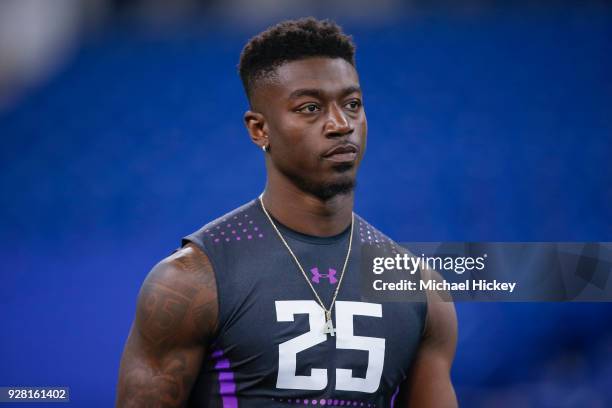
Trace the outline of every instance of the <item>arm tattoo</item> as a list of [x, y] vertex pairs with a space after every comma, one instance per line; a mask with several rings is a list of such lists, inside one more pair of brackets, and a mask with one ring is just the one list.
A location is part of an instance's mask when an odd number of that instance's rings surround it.
[[206, 341], [216, 329], [217, 312], [216, 285], [210, 262], [204, 254], [195, 248], [184, 248], [153, 269], [144, 283], [139, 296], [136, 319], [129, 336], [122, 360], [118, 390], [117, 407], [161, 407], [166, 408], [183, 406], [188, 400], [191, 387], [197, 377]]
[[197, 289], [193, 288], [185, 288], [184, 293], [178, 291], [166, 286], [162, 283], [155, 282], [155, 277], [152, 282], [148, 282], [143, 285], [140, 304], [137, 311], [140, 324], [138, 325], [140, 334], [152, 345], [162, 346], [166, 343], [171, 343], [173, 336], [177, 335], [177, 330], [183, 323], [188, 314], [190, 306], [194, 299]]

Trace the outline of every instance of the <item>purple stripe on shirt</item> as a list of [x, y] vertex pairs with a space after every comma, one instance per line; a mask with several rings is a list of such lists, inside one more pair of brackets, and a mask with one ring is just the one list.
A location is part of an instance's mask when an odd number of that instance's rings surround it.
[[218, 373], [219, 389], [219, 394], [221, 397], [223, 408], [238, 408], [238, 404], [236, 394], [236, 385], [233, 371], [232, 371], [229, 359], [225, 358], [222, 350], [216, 350], [212, 352], [211, 357], [216, 360], [214, 368]]
[[393, 408], [395, 407], [395, 401], [397, 396], [399, 392], [400, 386], [398, 385], [392, 396], [390, 403], [390, 407]]

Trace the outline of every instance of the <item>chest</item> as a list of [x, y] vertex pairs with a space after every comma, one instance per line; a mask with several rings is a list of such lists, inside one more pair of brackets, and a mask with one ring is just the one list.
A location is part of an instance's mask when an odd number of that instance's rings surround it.
[[320, 395], [353, 398], [369, 394], [392, 393], [395, 388], [408, 374], [419, 344], [423, 325], [421, 312], [417, 304], [381, 303], [362, 302], [357, 291], [349, 289], [351, 285], [347, 285], [337, 299], [332, 312], [333, 333], [325, 333], [326, 318], [324, 311], [308, 290], [289, 291], [280, 289], [266, 292], [266, 296], [255, 296], [247, 297], [241, 307], [233, 313], [219, 340], [237, 375], [237, 379], [256, 388], [272, 390], [273, 394], [288, 397], [302, 396], [306, 393], [312, 396]]
[[[299, 254], [303, 272], [299, 269], [284, 247], [266, 247], [266, 257], [228, 258], [224, 265], [226, 274], [218, 281], [222, 322], [216, 347], [222, 349], [232, 368], [238, 389], [242, 395], [261, 393], [270, 398], [337, 398], [355, 401], [366, 401], [375, 395], [390, 395], [409, 372], [420, 341], [424, 320], [424, 304], [395, 302], [377, 303], [363, 301], [361, 297], [361, 274], [358, 252], [351, 258], [341, 280], [342, 258], [315, 251]], [[334, 331], [333, 335], [324, 333], [326, 316], [313, 291], [317, 294], [327, 309], [330, 305], [340, 283], [331, 315]]]

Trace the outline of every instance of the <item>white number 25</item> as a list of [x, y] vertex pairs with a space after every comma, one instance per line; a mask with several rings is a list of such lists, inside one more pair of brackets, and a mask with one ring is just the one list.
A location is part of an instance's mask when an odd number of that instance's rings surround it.
[[[368, 363], [365, 378], [352, 377], [352, 370], [336, 368], [336, 390], [374, 393], [379, 387], [383, 370], [385, 349], [385, 338], [355, 336], [353, 330], [353, 316], [382, 317], [382, 308], [381, 304], [345, 301], [337, 301], [335, 305], [336, 337], [336, 348], [341, 349], [347, 349], [368, 351]], [[302, 376], [296, 375], [296, 357], [298, 353], [327, 340], [327, 335], [323, 333], [325, 318], [323, 310], [315, 301], [307, 300], [299, 301], [276, 301], [276, 313], [278, 322], [287, 322], [294, 321], [294, 316], [298, 314], [308, 314], [310, 331], [294, 338], [279, 344], [279, 359], [277, 383], [277, 388], [287, 389], [322, 390], [328, 385], [327, 369], [311, 368], [311, 374]]]

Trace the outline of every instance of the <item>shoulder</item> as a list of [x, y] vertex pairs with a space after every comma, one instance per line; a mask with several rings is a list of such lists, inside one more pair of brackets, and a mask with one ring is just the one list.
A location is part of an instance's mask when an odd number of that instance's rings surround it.
[[[429, 340], [437, 342], [441, 340], [449, 343], [452, 348], [456, 342], [457, 328], [457, 321], [455, 309], [452, 299], [449, 293], [438, 291], [426, 291], [425, 295], [426, 305], [425, 313], [424, 317], [425, 321], [423, 333], [424, 340]], [[417, 257], [408, 249], [403, 247], [364, 219], [360, 216], [356, 214], [355, 218], [358, 235], [361, 241], [362, 245], [368, 245], [375, 248], [379, 254], [387, 252], [387, 256], [395, 256], [395, 254], [406, 254], [411, 257]], [[440, 275], [436, 270], [427, 269], [419, 271], [420, 275], [419, 279], [428, 280], [442, 280]]]
[[207, 340], [216, 330], [218, 309], [216, 284], [212, 266], [206, 254], [196, 246], [192, 244], [188, 244], [154, 266], [147, 276], [140, 291], [137, 312], [137, 324], [143, 336], [153, 343], [161, 345], [170, 339], [177, 340], [175, 336], [183, 336], [187, 338], [198, 338], [203, 341]]
[[186, 295], [193, 291], [205, 288], [214, 288], [214, 275], [212, 266], [208, 257], [200, 248], [191, 243], [187, 244], [156, 264], [149, 273], [144, 283], [158, 283], [166, 285], [175, 289], [180, 293]]
[[359, 215], [355, 214], [355, 238], [359, 238], [361, 244], [370, 246], [384, 250], [388, 250], [393, 253], [398, 252], [400, 253], [404, 251], [402, 247], [387, 235], [364, 219], [364, 218]]
[[188, 235], [182, 239], [182, 245], [192, 242], [201, 249], [205, 251], [209, 249], [219, 247], [234, 240], [248, 239], [249, 235], [253, 236], [258, 230], [257, 220], [259, 213], [258, 200], [255, 199], [209, 222], [194, 232]]

